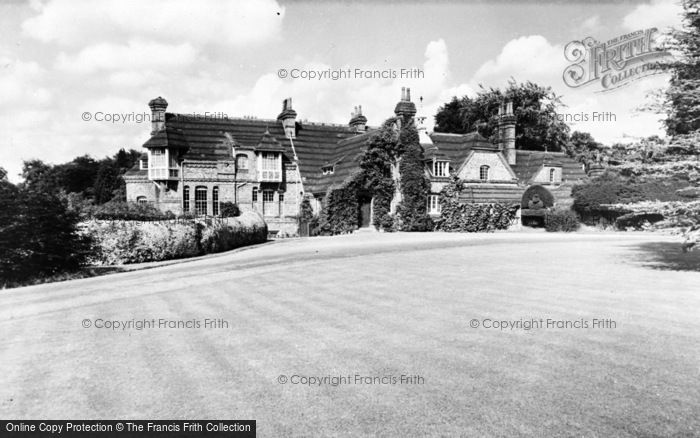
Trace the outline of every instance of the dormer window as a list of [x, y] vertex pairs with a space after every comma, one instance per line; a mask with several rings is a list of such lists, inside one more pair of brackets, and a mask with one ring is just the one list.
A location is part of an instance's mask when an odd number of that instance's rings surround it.
[[274, 152], [260, 152], [259, 161], [260, 181], [271, 181], [278, 182], [282, 180], [282, 171], [281, 154]]
[[332, 175], [334, 172], [334, 165], [330, 165], [322, 167], [322, 174], [325, 175]]
[[433, 164], [433, 175], [437, 177], [445, 177], [449, 176], [449, 163], [446, 161], [435, 161]]
[[148, 168], [148, 159], [146, 158], [144, 159], [140, 159], [140, 170], [147, 170]]
[[164, 148], [153, 148], [149, 150], [147, 163], [149, 175], [149, 179], [154, 180], [160, 180], [177, 179], [179, 175], [179, 169], [175, 153], [168, 149]]

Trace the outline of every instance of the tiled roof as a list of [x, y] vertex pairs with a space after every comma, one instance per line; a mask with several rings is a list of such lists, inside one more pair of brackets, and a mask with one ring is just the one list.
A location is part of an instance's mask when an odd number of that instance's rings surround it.
[[[280, 149], [290, 161], [294, 156], [290, 141], [286, 136], [280, 122], [275, 120], [238, 118], [206, 118], [170, 113], [166, 113], [166, 128], [147, 141], [144, 147], [161, 147], [171, 144], [178, 147], [183, 144], [190, 146], [183, 158], [190, 160], [231, 160], [231, 140], [237, 147], [252, 149], [260, 147], [266, 131], [270, 132], [265, 144], [277, 142]], [[344, 155], [346, 155], [336, 167], [336, 174], [328, 176], [335, 177], [338, 169], [342, 169], [343, 164], [354, 157], [350, 150], [355, 146], [337, 144], [343, 139], [363, 137], [367, 134], [357, 134], [350, 126], [298, 122], [296, 137], [292, 140], [298, 157], [305, 190], [317, 193], [322, 192], [336, 179], [323, 176], [321, 170], [324, 164]]]
[[[144, 147], [173, 147], [183, 150], [183, 159], [211, 161], [232, 160], [232, 146], [245, 149], [274, 150], [282, 152], [289, 160], [293, 160], [292, 143], [295, 149], [305, 190], [312, 193], [323, 193], [332, 185], [340, 184], [358, 170], [361, 153], [365, 150], [368, 140], [376, 131], [371, 129], [359, 134], [350, 126], [340, 125], [296, 122], [296, 137], [290, 142], [280, 122], [276, 120], [241, 118], [207, 118], [170, 113], [166, 113], [164, 128], [145, 142]], [[475, 132], [467, 134], [430, 133], [433, 145], [426, 149], [426, 158], [436, 157], [449, 159], [455, 167], [462, 163], [471, 150], [478, 149], [497, 151], [498, 147]], [[549, 153], [530, 151], [517, 151], [517, 164], [512, 167], [521, 182], [527, 182], [544, 163], [563, 166], [563, 180], [576, 180], [586, 177], [580, 165], [562, 153]], [[322, 166], [334, 164], [334, 173], [323, 176]], [[137, 165], [125, 175], [146, 175]], [[485, 197], [488, 192], [484, 187], [481, 192]], [[506, 193], [493, 196], [511, 196]]]
[[460, 200], [463, 202], [486, 203], [496, 202], [513, 203], [520, 203], [524, 191], [524, 187], [483, 184], [477, 185], [467, 185], [460, 195]]
[[[497, 150], [498, 147], [476, 132], [466, 134], [457, 134], [435, 133], [430, 135], [434, 145], [441, 155], [445, 156], [450, 159], [454, 165], [460, 164], [467, 156], [470, 151], [474, 149], [482, 149]], [[437, 150], [431, 154], [438, 154]]]
[[581, 164], [572, 159], [562, 152], [552, 152], [534, 151], [516, 150], [516, 164], [511, 166], [520, 181], [527, 183], [539, 170], [544, 165], [562, 167], [562, 181], [574, 181], [585, 178], [586, 174], [581, 167]]

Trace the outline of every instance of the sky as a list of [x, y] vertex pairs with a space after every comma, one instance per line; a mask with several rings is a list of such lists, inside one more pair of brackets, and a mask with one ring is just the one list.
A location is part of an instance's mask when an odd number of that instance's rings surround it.
[[[482, 87], [504, 88], [510, 78], [551, 86], [566, 106], [559, 111], [569, 114], [612, 113], [615, 120], [570, 123], [572, 130], [586, 131], [606, 144], [654, 134], [664, 135], [659, 115], [635, 111], [648, 100], [647, 93], [663, 88], [669, 79], [664, 75], [651, 76], [603, 94], [594, 87], [569, 88], [561, 77], [568, 63], [564, 55], [565, 44], [591, 36], [600, 42], [650, 26], [663, 30], [681, 25], [681, 9], [675, 0], [656, 0], [613, 2], [596, 1], [390, 2], [349, 1], [323, 2], [260, 0], [217, 1], [161, 0], [13, 0], [0, 3], [0, 166], [5, 168], [11, 181], [18, 182], [23, 160], [38, 159], [57, 164], [87, 153], [98, 159], [115, 153], [121, 148], [140, 148], [150, 134], [148, 101], [160, 95], [169, 101], [168, 112], [206, 114], [275, 119], [282, 107], [282, 100], [290, 96], [300, 120], [346, 124], [354, 107], [361, 105], [370, 126], [376, 126], [392, 115], [403, 86], [409, 87], [430, 129], [437, 109], [454, 96], [474, 95]], [[421, 76], [401, 77], [401, 70], [421, 69]], [[350, 69], [353, 74], [333, 80], [329, 74]], [[321, 79], [304, 77], [315, 73], [326, 72]]]

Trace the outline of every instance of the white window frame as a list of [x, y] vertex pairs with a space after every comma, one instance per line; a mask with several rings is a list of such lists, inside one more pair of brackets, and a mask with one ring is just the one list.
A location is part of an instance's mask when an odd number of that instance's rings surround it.
[[175, 156], [171, 155], [171, 151], [166, 148], [153, 148], [148, 150], [148, 175], [150, 180], [158, 180], [177, 179], [179, 176], [179, 166], [175, 160]]
[[[269, 203], [273, 203], [275, 198], [274, 195], [275, 191], [273, 190], [267, 189], [262, 191], [262, 202], [266, 204]], [[267, 196], [265, 195], [269, 195], [270, 199], [266, 201]]]
[[258, 169], [261, 181], [273, 181], [277, 182], [282, 180], [282, 172], [281, 153], [271, 152], [261, 152], [258, 157]]
[[219, 187], [215, 185], [212, 189], [212, 206], [213, 214], [214, 216], [218, 216], [220, 212], [219, 197]]
[[183, 188], [183, 212], [185, 213], [189, 213], [190, 209], [190, 186], [186, 185]]
[[[195, 213], [198, 215], [207, 215], [208, 211], [208, 205], [207, 207], [208, 199], [208, 188], [205, 186], [195, 186]], [[198, 193], [204, 192], [204, 198], [198, 197]], [[203, 201], [203, 208], [199, 208], [202, 206]]]
[[549, 168], [549, 182], [552, 183], [557, 182], [557, 177], [556, 179], [557, 173], [555, 168]]
[[142, 204], [140, 205], [148, 204], [148, 200], [147, 200], [146, 196], [138, 196], [136, 199], [137, 204]]
[[169, 179], [169, 170], [168, 166], [169, 160], [168, 148], [155, 148], [149, 149], [148, 153], [149, 179], [156, 180]]
[[433, 175], [437, 177], [445, 177], [449, 176], [449, 162], [445, 161], [434, 161], [433, 170]]
[[437, 194], [429, 194], [428, 199], [428, 210], [429, 214], [437, 214], [441, 213], [441, 208], [439, 200], [439, 195]]

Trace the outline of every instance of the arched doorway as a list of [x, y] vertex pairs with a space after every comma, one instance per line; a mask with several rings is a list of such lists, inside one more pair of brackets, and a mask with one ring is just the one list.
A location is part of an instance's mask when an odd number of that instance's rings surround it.
[[521, 201], [521, 220], [523, 225], [527, 226], [540, 227], [544, 226], [544, 217], [546, 209], [554, 206], [554, 197], [548, 189], [540, 185], [533, 185], [524, 192]]

